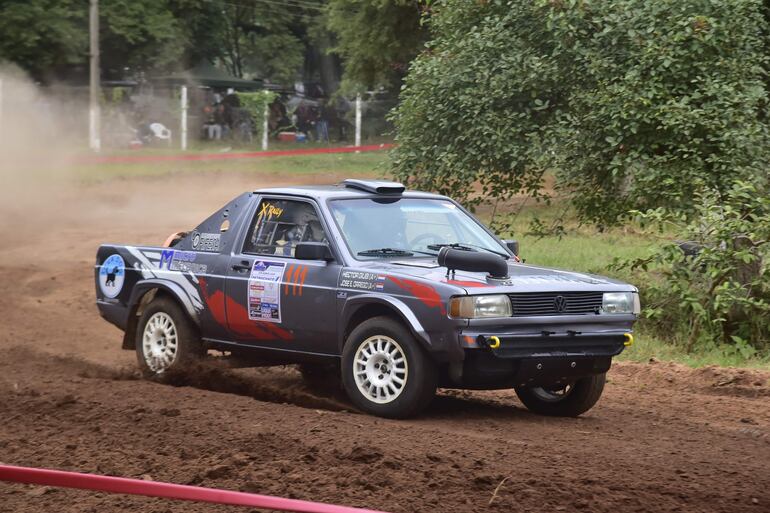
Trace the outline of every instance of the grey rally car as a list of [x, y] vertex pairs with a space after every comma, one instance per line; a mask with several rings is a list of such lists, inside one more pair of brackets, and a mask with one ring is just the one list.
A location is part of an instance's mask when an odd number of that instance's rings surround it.
[[452, 199], [439, 195], [408, 191], [399, 183], [347, 179], [338, 185], [263, 189], [238, 196], [191, 231], [174, 234], [160, 248], [105, 244], [98, 249], [95, 268], [97, 305], [101, 316], [124, 331], [123, 348], [136, 351], [140, 367], [147, 376], [159, 376], [187, 366], [214, 348], [244, 362], [299, 363], [305, 376], [339, 377], [353, 404], [362, 410], [379, 416], [401, 418], [417, 414], [431, 401], [437, 387], [472, 389], [514, 388], [528, 409], [542, 414], [576, 416], [590, 409], [601, 395], [612, 358], [633, 342], [631, 328], [640, 310], [637, 288], [603, 277], [521, 264], [516, 241], [502, 241]]

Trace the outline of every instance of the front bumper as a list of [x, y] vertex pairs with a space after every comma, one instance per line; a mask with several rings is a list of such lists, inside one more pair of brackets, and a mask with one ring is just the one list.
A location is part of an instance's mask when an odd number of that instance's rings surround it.
[[[624, 314], [622, 315], [576, 315], [562, 316], [518, 317], [502, 319], [484, 319], [472, 320], [459, 332], [461, 348], [470, 349], [481, 349], [490, 348], [498, 358], [556, 357], [572, 356], [599, 357], [612, 357], [622, 352], [626, 339], [625, 335], [630, 333], [637, 316]], [[495, 337], [495, 342], [489, 343]]]
[[450, 364], [443, 386], [476, 389], [510, 388], [516, 386], [548, 386], [568, 383], [580, 378], [606, 372], [610, 367], [612, 357], [621, 353], [633, 340], [631, 328], [632, 323], [625, 320], [613, 323], [582, 322], [560, 322], [554, 319], [549, 322], [512, 326], [468, 326], [459, 332], [460, 344], [464, 351], [465, 357], [463, 361]]
[[628, 342], [630, 330], [607, 329], [603, 330], [582, 331], [574, 330], [559, 331], [543, 330], [538, 333], [528, 332], [496, 333], [465, 331], [461, 334], [461, 345], [467, 349], [490, 350], [496, 357], [511, 359], [519, 358], [572, 357], [611, 357], [620, 354]]

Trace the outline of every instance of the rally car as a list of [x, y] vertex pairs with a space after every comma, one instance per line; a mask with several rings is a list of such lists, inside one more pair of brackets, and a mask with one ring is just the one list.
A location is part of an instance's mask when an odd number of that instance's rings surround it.
[[139, 365], [146, 376], [161, 376], [207, 355], [210, 348], [241, 359], [280, 364], [297, 363], [306, 374], [335, 374], [357, 408], [382, 417], [403, 418], [417, 414], [429, 404], [437, 388], [490, 389], [514, 388], [526, 408], [545, 415], [577, 416], [591, 408], [601, 396], [612, 358], [633, 342], [632, 327], [641, 308], [636, 287], [599, 276], [540, 267], [520, 262], [516, 241], [502, 241], [454, 200], [435, 194], [408, 191], [399, 183], [348, 179], [336, 185], [261, 189], [238, 196], [191, 231], [174, 234], [159, 248], [106, 244], [98, 249], [95, 268], [97, 306], [102, 317], [124, 331], [122, 348], [136, 351]]

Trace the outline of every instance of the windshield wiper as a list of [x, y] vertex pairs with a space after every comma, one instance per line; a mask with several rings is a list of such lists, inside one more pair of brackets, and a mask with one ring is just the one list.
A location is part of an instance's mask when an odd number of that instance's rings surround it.
[[496, 251], [491, 249], [484, 246], [467, 243], [443, 243], [441, 244], [433, 244], [427, 245], [427, 248], [432, 250], [437, 251], [444, 247], [450, 247], [450, 248], [468, 251], [473, 251], [476, 249], [481, 249], [491, 253], [496, 254], [506, 259], [510, 259], [510, 255], [505, 253]]
[[393, 256], [412, 256], [415, 254], [413, 252], [400, 249], [390, 248], [380, 248], [378, 249], [370, 249], [358, 252], [357, 255], [360, 256], [386, 256], [384, 257]]

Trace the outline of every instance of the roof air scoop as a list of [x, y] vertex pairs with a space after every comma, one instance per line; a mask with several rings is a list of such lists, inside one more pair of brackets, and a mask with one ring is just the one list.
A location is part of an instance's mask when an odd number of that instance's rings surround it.
[[405, 187], [403, 184], [396, 182], [373, 180], [345, 179], [341, 183], [344, 187], [356, 189], [367, 192], [377, 194], [400, 194], [405, 191]]
[[444, 247], [439, 250], [437, 260], [439, 265], [447, 268], [449, 273], [456, 270], [463, 270], [473, 272], [484, 272], [488, 273], [489, 277], [496, 280], [503, 280], [508, 278], [508, 266], [506, 260], [495, 254], [461, 250]]

